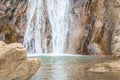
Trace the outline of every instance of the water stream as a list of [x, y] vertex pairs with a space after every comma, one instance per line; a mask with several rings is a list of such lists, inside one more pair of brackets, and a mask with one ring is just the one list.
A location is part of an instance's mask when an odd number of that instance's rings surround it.
[[27, 27], [24, 38], [24, 42], [23, 43], [27, 50], [27, 53], [46, 53], [47, 51], [47, 46], [46, 39], [47, 41], [45, 34], [45, 21], [46, 21], [43, 15], [44, 9], [44, 3], [43, 5], [44, 0], [28, 0], [28, 5], [27, 20]]
[[46, 53], [50, 53], [46, 50], [48, 50], [47, 39], [46, 32], [46, 28], [45, 24], [46, 20], [45, 14], [44, 12], [46, 11], [48, 15], [47, 14], [48, 18], [48, 19], [50, 23], [50, 24], [49, 28], [50, 26], [52, 33], [51, 31], [51, 35], [52, 39], [51, 38], [52, 46], [52, 53], [56, 53], [54, 54], [60, 53], [64, 53], [65, 50], [64, 50], [66, 46], [67, 36], [69, 28], [68, 24], [69, 20], [69, 8], [70, 10], [69, 0], [44, 0], [46, 1], [42, 0], [28, 0], [28, 4], [27, 21], [27, 27], [24, 38], [24, 42], [23, 43], [27, 50], [27, 53], [33, 53], [37, 54], [38, 52], [39, 54]]
[[69, 8], [70, 10], [69, 5], [70, 7], [69, 2], [69, 0], [48, 0], [46, 1], [47, 5], [48, 13], [51, 26], [52, 30], [52, 41], [53, 53], [64, 53], [64, 50], [66, 45], [67, 35], [69, 29], [68, 25], [69, 27]]

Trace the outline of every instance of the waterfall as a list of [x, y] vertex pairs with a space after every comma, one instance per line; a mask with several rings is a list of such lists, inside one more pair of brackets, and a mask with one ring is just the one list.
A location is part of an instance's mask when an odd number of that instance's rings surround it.
[[69, 29], [68, 25], [69, 17], [69, 0], [44, 0], [46, 1], [42, 0], [28, 0], [28, 4], [27, 21], [27, 26], [24, 38], [24, 42], [23, 43], [26, 49], [27, 49], [27, 53], [40, 53], [38, 54], [45, 53], [50, 53], [46, 50], [48, 50], [47, 40], [46, 31], [45, 33], [46, 29], [45, 22], [46, 24], [46, 18], [43, 16], [45, 16], [44, 11], [47, 11], [48, 15], [48, 19], [50, 23], [51, 33], [51, 37], [52, 37], [51, 41], [52, 49], [52, 53], [64, 53], [65, 47], [66, 47], [67, 35]]
[[43, 15], [44, 10], [43, 6], [44, 6], [43, 4], [43, 0], [28, 0], [28, 5], [27, 20], [27, 27], [24, 38], [24, 42], [23, 43], [26, 49], [27, 49], [27, 53], [42, 53], [47, 52], [46, 42], [45, 29], [45, 19]]
[[69, 27], [68, 28], [69, 14], [69, 0], [47, 0], [46, 2], [48, 11], [49, 19], [51, 25], [52, 31], [52, 41], [53, 53], [64, 53], [64, 51], [66, 44], [67, 35]]

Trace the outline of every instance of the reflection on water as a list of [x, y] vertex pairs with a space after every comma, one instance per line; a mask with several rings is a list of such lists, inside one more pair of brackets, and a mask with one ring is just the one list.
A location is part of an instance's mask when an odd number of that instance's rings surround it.
[[120, 78], [119, 74], [107, 73], [95, 73], [89, 72], [89, 70], [88, 69], [93, 66], [93, 64], [106, 61], [111, 59], [112, 58], [101, 57], [85, 56], [40, 56], [42, 57], [38, 57], [42, 60], [42, 64], [40, 68], [37, 73], [33, 76], [31, 80], [120, 80]]

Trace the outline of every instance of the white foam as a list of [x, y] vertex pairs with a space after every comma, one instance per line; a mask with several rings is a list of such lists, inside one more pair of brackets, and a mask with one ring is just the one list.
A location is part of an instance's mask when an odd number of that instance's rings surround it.
[[82, 56], [84, 55], [72, 54], [59, 54], [61, 53], [57, 54], [52, 54], [54, 53], [46, 54], [40, 54], [36, 53], [38, 54], [27, 54], [28, 57], [32, 57], [45, 56]]

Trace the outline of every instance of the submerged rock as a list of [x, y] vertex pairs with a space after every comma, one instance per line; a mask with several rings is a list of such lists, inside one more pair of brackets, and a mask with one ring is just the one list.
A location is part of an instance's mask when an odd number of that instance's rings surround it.
[[117, 61], [107, 62], [96, 64], [93, 68], [89, 69], [91, 72], [99, 73], [108, 72], [120, 72], [120, 60]]
[[29, 80], [36, 72], [40, 66], [40, 62], [41, 63], [39, 59], [28, 59], [26, 55], [26, 52], [22, 45], [23, 44], [16, 43], [8, 44], [8, 45], [2, 42], [0, 42], [0, 80]]

